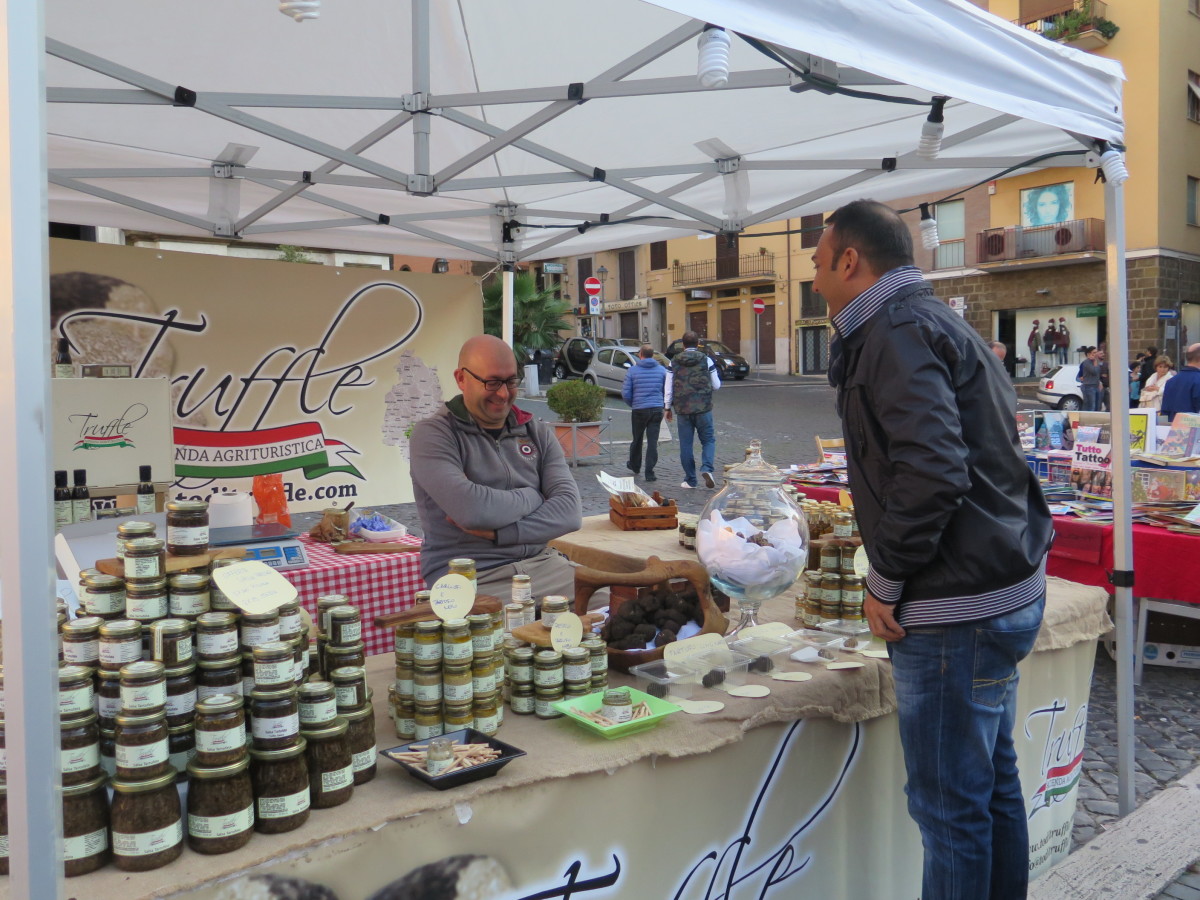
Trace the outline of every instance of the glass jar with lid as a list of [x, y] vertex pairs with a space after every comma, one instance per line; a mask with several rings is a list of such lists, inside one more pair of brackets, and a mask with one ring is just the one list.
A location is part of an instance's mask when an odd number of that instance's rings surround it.
[[249, 653], [254, 647], [267, 643], [278, 642], [280, 637], [279, 615], [276, 610], [263, 613], [243, 613], [239, 623], [240, 644], [242, 652]]
[[347, 739], [348, 724], [344, 718], [338, 717], [333, 724], [317, 729], [305, 729], [303, 736], [307, 743], [306, 757], [308, 765], [311, 804], [314, 809], [328, 808], [340, 805], [350, 799], [354, 789], [353, 762]]
[[300, 613], [301, 605], [298, 599], [281, 605], [276, 609], [279, 616], [280, 640], [295, 640], [301, 637], [304, 629], [302, 617]]
[[302, 728], [310, 728], [323, 727], [332, 723], [338, 713], [337, 696], [333, 684], [323, 681], [315, 681], [302, 684], [298, 689], [298, 700], [299, 720]]
[[154, 523], [145, 521], [128, 521], [119, 524], [116, 529], [116, 556], [120, 559], [124, 558], [126, 541], [141, 537], [156, 537], [156, 527]]
[[167, 766], [168, 771], [156, 776], [139, 780], [114, 779], [112, 785], [114, 792], [111, 811], [111, 825], [114, 866], [124, 871], [137, 872], [160, 868], [181, 856], [183, 845], [182, 813], [179, 795], [175, 787], [176, 773]]
[[473, 710], [473, 696], [472, 699], [453, 703], [447, 702], [443, 704], [442, 715], [444, 731], [449, 732], [473, 726], [474, 719]]
[[443, 649], [442, 642], [442, 625], [439, 619], [416, 622], [414, 638], [413, 653], [414, 662], [418, 664], [426, 663], [441, 662]]
[[69, 784], [64, 780], [62, 795], [64, 876], [69, 878], [86, 874], [105, 866], [111, 858], [109, 838], [109, 803], [106, 788], [108, 778], [101, 772], [97, 763], [95, 776]]
[[222, 659], [238, 652], [240, 644], [237, 614], [227, 611], [211, 611], [197, 616], [195, 628], [197, 654], [200, 660]]
[[300, 732], [296, 688], [290, 687], [277, 691], [253, 691], [250, 698], [251, 730], [255, 748], [263, 749], [277, 749], [294, 744]]
[[580, 646], [569, 648], [564, 648], [562, 652], [563, 670], [563, 677], [566, 682], [590, 682], [592, 672], [591, 653], [587, 648]]
[[61, 716], [76, 716], [94, 711], [94, 687], [91, 669], [84, 666], [70, 665], [61, 667], [58, 671], [58, 708]]
[[394, 701], [394, 718], [396, 734], [401, 741], [411, 741], [416, 739], [415, 710], [415, 704], [411, 700], [404, 700], [398, 697]]
[[496, 690], [485, 694], [477, 694], [473, 701], [474, 729], [486, 735], [493, 735], [497, 732], [499, 725], [498, 716], [499, 694]]
[[534, 650], [529, 647], [519, 646], [506, 649], [506, 672], [508, 680], [513, 683], [533, 683], [533, 666]]
[[165, 669], [161, 662], [153, 661], [137, 661], [128, 664], [120, 669], [120, 686], [122, 710], [126, 714], [140, 714], [164, 711], [166, 698]]
[[535, 687], [561, 687], [563, 683], [563, 665], [561, 653], [553, 650], [542, 650], [535, 653], [534, 658], [534, 680]]
[[348, 666], [330, 670], [330, 681], [334, 687], [339, 715], [347, 711], [360, 709], [367, 701], [366, 670], [361, 666]]
[[282, 690], [295, 684], [294, 650], [291, 642], [275, 641], [255, 646], [252, 653], [253, 680], [255, 689], [268, 691]]
[[115, 717], [121, 712], [120, 687], [120, 678], [119, 671], [112, 671], [100, 669], [96, 671], [97, 678], [95, 703], [101, 729], [111, 730], [115, 729]]
[[125, 618], [126, 596], [124, 579], [118, 577], [97, 572], [83, 579], [83, 587], [82, 604], [89, 616], [94, 616], [107, 620], [117, 620]]
[[588, 650], [592, 677], [599, 674], [606, 674], [608, 670], [608, 660], [607, 645], [604, 640], [598, 637], [583, 640], [581, 646]]
[[164, 673], [166, 693], [165, 710], [169, 727], [181, 726], [192, 722], [198, 694], [195, 662], [188, 661], [178, 666], [166, 668]]
[[476, 561], [471, 558], [454, 558], [449, 561], [447, 574], [458, 574], [463, 576], [472, 582], [476, 582], [477, 578], [477, 572]]
[[251, 749], [250, 754], [250, 771], [256, 806], [256, 831], [266, 834], [280, 834], [296, 829], [308, 820], [311, 807], [309, 779], [306, 755], [307, 741], [300, 737], [294, 746], [275, 750]]
[[447, 661], [455, 661], [459, 662], [472, 659], [473, 653], [472, 640], [467, 619], [449, 619], [442, 624], [442, 660]]
[[159, 577], [126, 582], [126, 615], [128, 619], [146, 623], [168, 617], [169, 606], [166, 579]]
[[209, 537], [209, 516], [207, 501], [185, 500], [174, 500], [166, 503], [166, 535], [167, 551], [174, 556], [198, 556], [208, 553]]
[[165, 578], [166, 573], [165, 562], [165, 545], [162, 539], [155, 537], [141, 537], [127, 540], [124, 546], [124, 574], [126, 582]]
[[173, 617], [193, 620], [201, 614], [210, 611], [210, 576], [198, 573], [185, 573], [172, 576], [169, 580], [169, 614]]
[[601, 715], [617, 724], [627, 722], [632, 719], [632, 702], [631, 697], [627, 689], [609, 689], [604, 693], [600, 711]]
[[227, 694], [242, 695], [241, 656], [235, 653], [224, 657], [209, 659], [201, 658], [197, 665], [197, 691], [198, 701], [219, 694]]
[[395, 681], [393, 685], [398, 696], [406, 700], [413, 701], [415, 694], [415, 687], [414, 683], [415, 667], [411, 665], [397, 665], [395, 668]]
[[164, 711], [139, 715], [117, 715], [116, 720], [115, 747], [116, 773], [118, 779], [138, 780], [155, 778], [171, 769], [169, 764], [168, 734]]
[[99, 743], [100, 739], [97, 714], [90, 711], [79, 715], [60, 718], [60, 769], [63, 786], [70, 786], [93, 780], [103, 774], [100, 764]]
[[477, 656], [491, 654], [494, 649], [493, 635], [494, 629], [491, 615], [487, 613], [469, 615], [466, 620], [470, 630], [470, 637], [473, 654]]
[[218, 767], [205, 767], [194, 760], [187, 766], [190, 782], [187, 801], [188, 845], [194, 851], [204, 854], [219, 854], [233, 851], [245, 845], [252, 837], [255, 821], [255, 803], [247, 756], [236, 762]]
[[442, 704], [438, 702], [414, 703], [414, 736], [416, 740], [423, 740], [443, 734]]
[[396, 628], [394, 634], [394, 650], [398, 661], [402, 658], [407, 657], [411, 663], [414, 653], [415, 622], [401, 622]]
[[523, 607], [520, 602], [514, 602], [506, 605], [504, 609], [504, 626], [505, 632], [510, 633], [516, 628], [520, 627], [524, 624]]
[[319, 633], [327, 637], [329, 633], [329, 612], [336, 607], [349, 604], [350, 600], [345, 594], [324, 594], [317, 598], [318, 622]]
[[207, 697], [197, 703], [195, 713], [195, 729], [196, 759], [200, 764], [208, 766], [219, 766], [231, 763], [244, 756], [246, 744], [245, 714], [242, 695], [219, 694]]
[[534, 702], [534, 690], [531, 683], [513, 684], [509, 696], [509, 704], [513, 713], [520, 715], [527, 715], [535, 713]]
[[370, 705], [365, 705], [358, 709], [341, 713], [347, 724], [347, 732], [346, 739], [351, 756], [354, 784], [359, 785], [369, 782], [375, 777], [377, 770], [377, 748], [375, 735], [374, 710]]
[[559, 595], [548, 595], [541, 600], [541, 622], [547, 629], [552, 628], [559, 615], [570, 611], [570, 604], [567, 597]]
[[65, 663], [95, 668], [99, 666], [99, 629], [105, 620], [97, 616], [85, 616], [67, 622], [62, 629], [63, 657]]
[[472, 673], [472, 666], [467, 660], [457, 663], [444, 665], [442, 673], [443, 691], [444, 702], [448, 704], [457, 703], [470, 703], [474, 695]]
[[534, 687], [534, 713], [540, 719], [551, 719], [561, 717], [563, 714], [555, 708], [553, 704], [564, 699], [564, 690], [561, 684], [554, 687]]
[[177, 773], [177, 781], [182, 782], [188, 780], [187, 766], [195, 756], [195, 731], [193, 721], [173, 727], [168, 727], [168, 744], [169, 762], [171, 766]]
[[438, 665], [427, 666], [419, 665], [414, 668], [413, 681], [413, 696], [416, 703], [422, 704], [442, 702], [443, 697], [442, 667]]
[[343, 604], [330, 609], [327, 616], [329, 624], [328, 636], [330, 644], [338, 646], [347, 646], [362, 640], [362, 629], [361, 614], [358, 608], [349, 604]]
[[[803, 569], [808, 557], [809, 531], [806, 516], [782, 488], [784, 474], [763, 459], [759, 442], [752, 440], [745, 461], [729, 470], [725, 486], [705, 505], [697, 527], [696, 550], [700, 561], [706, 568], [715, 585], [736, 600], [742, 616], [731, 633], [759, 624], [757, 616], [762, 603], [788, 589]], [[726, 526], [729, 521], [738, 521], [745, 533], [739, 534]]]
[[192, 661], [194, 653], [194, 644], [192, 634], [193, 624], [185, 619], [169, 618], [156, 621], [150, 624], [151, 646], [152, 659], [162, 662], [168, 669]]
[[472, 689], [475, 696], [491, 693], [497, 689], [496, 669], [493, 656], [475, 657], [472, 663]]
[[335, 646], [330, 644], [325, 647], [324, 660], [327, 673], [339, 668], [356, 666], [360, 667], [365, 665], [365, 647], [364, 642], [360, 641], [346, 646]]

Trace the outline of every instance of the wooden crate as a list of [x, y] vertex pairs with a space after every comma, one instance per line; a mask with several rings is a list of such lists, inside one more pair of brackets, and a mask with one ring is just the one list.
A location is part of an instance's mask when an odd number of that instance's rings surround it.
[[621, 530], [651, 530], [674, 529], [678, 527], [677, 508], [674, 500], [662, 498], [656, 491], [652, 496], [660, 505], [656, 507], [635, 507], [622, 505], [617, 497], [610, 496], [610, 521]]

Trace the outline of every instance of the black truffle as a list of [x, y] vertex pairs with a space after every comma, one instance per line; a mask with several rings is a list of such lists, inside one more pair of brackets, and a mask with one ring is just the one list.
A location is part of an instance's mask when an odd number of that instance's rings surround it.
[[656, 647], [661, 647], [674, 642], [677, 640], [677, 633], [671, 630], [665, 629], [659, 632], [659, 634], [655, 641]]
[[491, 857], [476, 855], [460, 855], [448, 857], [413, 870], [403, 877], [371, 894], [368, 900], [486, 900], [505, 895], [514, 888], [501, 864]]
[[719, 669], [712, 669], [702, 677], [702, 686], [710, 688], [722, 683], [725, 679], [725, 675], [723, 671]]
[[218, 900], [338, 900], [337, 894], [327, 887], [299, 878], [267, 874], [257, 874], [236, 879], [223, 887]]
[[645, 692], [657, 698], [665, 698], [668, 693], [668, 686], [657, 682], [651, 682], [645, 687]]
[[773, 661], [769, 655], [761, 655], [752, 661], [749, 667], [751, 671], [763, 673], [770, 673], [775, 667]]

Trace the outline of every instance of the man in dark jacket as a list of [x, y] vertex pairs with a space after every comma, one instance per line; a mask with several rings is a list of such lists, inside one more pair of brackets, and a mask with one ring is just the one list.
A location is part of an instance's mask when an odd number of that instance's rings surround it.
[[641, 467], [643, 437], [646, 441], [645, 468], [645, 481], [656, 482], [655, 469], [658, 456], [658, 442], [661, 423], [665, 412], [664, 389], [667, 372], [654, 358], [654, 349], [648, 344], [643, 344], [639, 350], [639, 361], [627, 371], [622, 387], [623, 400], [631, 407], [632, 437], [627, 468], [636, 475]]
[[1028, 874], [1028, 832], [1013, 740], [1018, 662], [1030, 651], [1040, 625], [1045, 597], [1045, 556], [1052, 538], [1052, 520], [1036, 479], [1023, 458], [1015, 426], [1016, 396], [997, 359], [972, 329], [934, 294], [913, 264], [910, 230], [893, 210], [873, 201], [857, 200], [830, 216], [815, 253], [815, 287], [827, 301], [836, 333], [829, 376], [837, 390], [856, 512], [870, 564], [865, 612], [873, 633], [889, 642], [908, 781], [909, 811], [921, 830], [925, 852], [922, 900], [1025, 897]]
[[1200, 412], [1200, 342], [1186, 348], [1185, 365], [1164, 385], [1161, 411], [1170, 421], [1178, 412], [1196, 413]]
[[685, 489], [698, 487], [693, 448], [693, 437], [698, 435], [701, 443], [701, 465], [700, 476], [707, 488], [715, 487], [714, 469], [715, 463], [715, 431], [712, 412], [712, 393], [720, 388], [721, 382], [714, 363], [699, 347], [699, 336], [694, 330], [682, 334], [683, 350], [674, 357], [665, 385], [665, 402], [668, 422], [672, 417], [672, 408], [678, 419], [680, 458], [685, 477], [680, 486]]

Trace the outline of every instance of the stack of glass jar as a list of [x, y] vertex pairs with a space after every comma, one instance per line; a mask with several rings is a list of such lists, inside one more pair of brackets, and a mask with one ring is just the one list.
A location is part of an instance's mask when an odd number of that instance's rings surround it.
[[829, 517], [833, 529], [831, 537], [823, 538], [819, 551], [819, 569], [806, 570], [797, 581], [795, 619], [808, 627], [821, 627], [829, 623], [842, 622], [852, 626], [863, 622], [864, 579], [855, 573], [855, 557], [861, 542], [852, 539], [857, 535], [857, 526], [852, 513], [838, 507]]

